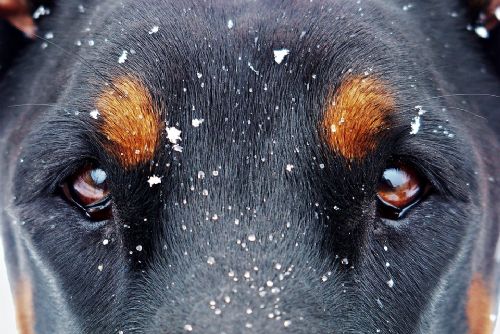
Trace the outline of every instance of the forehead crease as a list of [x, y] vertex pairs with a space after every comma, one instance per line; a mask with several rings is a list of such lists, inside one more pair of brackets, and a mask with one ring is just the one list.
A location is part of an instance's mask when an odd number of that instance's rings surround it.
[[349, 160], [362, 158], [378, 147], [378, 135], [389, 127], [390, 114], [395, 110], [395, 100], [393, 94], [387, 85], [382, 81], [373, 77], [350, 76], [343, 80], [338, 88], [328, 97], [322, 123], [323, 131], [327, 145], [337, 153]]
[[100, 129], [106, 139], [105, 148], [109, 154], [113, 155], [126, 169], [151, 160], [154, 156], [162, 128], [162, 124], [159, 111], [153, 102], [153, 98], [147, 88], [139, 79], [128, 76], [123, 76], [114, 79], [111, 85], [104, 88], [97, 99], [96, 105], [99, 113], [102, 117]]

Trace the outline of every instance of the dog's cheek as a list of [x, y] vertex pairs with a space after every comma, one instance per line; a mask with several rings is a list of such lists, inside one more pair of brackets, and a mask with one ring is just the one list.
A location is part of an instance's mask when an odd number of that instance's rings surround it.
[[22, 277], [15, 283], [15, 298], [16, 318], [19, 334], [34, 334], [34, 318], [35, 320], [33, 305], [33, 294], [30, 280], [26, 277]]
[[492, 302], [489, 289], [487, 284], [480, 273], [475, 273], [472, 279], [468, 291], [467, 314], [469, 329], [468, 334], [488, 334], [493, 332], [492, 323], [490, 319], [490, 315], [492, 308]]

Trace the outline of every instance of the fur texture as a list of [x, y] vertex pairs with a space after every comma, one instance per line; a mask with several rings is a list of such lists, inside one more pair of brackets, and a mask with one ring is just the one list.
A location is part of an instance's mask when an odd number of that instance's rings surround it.
[[[344, 1], [163, 1], [61, 1], [37, 22], [42, 39], [29, 43], [0, 29], [0, 148], [2, 229], [12, 283], [28, 278], [33, 300], [32, 327], [36, 333], [268, 333], [467, 333], [471, 326], [466, 313], [472, 277], [482, 276], [492, 309], [497, 291], [498, 273], [494, 255], [499, 233], [499, 101], [500, 83], [474, 34], [465, 29], [468, 22], [466, 5], [459, 1], [419, 1], [408, 9], [406, 0]], [[128, 169], [107, 149], [106, 128], [90, 116], [105, 85], [121, 77], [135, 77], [148, 92], [152, 105], [158, 106], [160, 124], [181, 129], [183, 152], [174, 151], [162, 129], [154, 156], [136, 161]], [[367, 73], [389, 84], [394, 105], [388, 130], [360, 139], [370, 150], [352, 162], [324, 141], [322, 122], [333, 91], [347, 74], [360, 77]], [[433, 184], [433, 192], [397, 222], [382, 218], [377, 211], [376, 186], [386, 166], [396, 159], [413, 164]], [[113, 204], [113, 219], [101, 222], [90, 222], [82, 212], [61, 198], [60, 185], [86, 162], [93, 161], [108, 173]], [[411, 124], [422, 109], [420, 131], [411, 135]], [[280, 64], [274, 60], [273, 51], [283, 49], [290, 51]], [[153, 175], [161, 176], [161, 183], [151, 187], [147, 181]], [[200, 127], [192, 127], [193, 119], [204, 119]], [[126, 61], [119, 61], [124, 51], [129, 52]]]

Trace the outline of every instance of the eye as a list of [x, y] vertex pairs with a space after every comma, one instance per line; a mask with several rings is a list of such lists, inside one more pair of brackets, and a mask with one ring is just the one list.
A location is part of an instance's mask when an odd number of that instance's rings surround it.
[[401, 218], [409, 209], [420, 201], [427, 194], [430, 189], [430, 182], [424, 177], [411, 165], [400, 162], [385, 169], [377, 187], [377, 195], [379, 202], [380, 213], [382, 217], [395, 220]]
[[106, 172], [102, 169], [90, 164], [88, 164], [69, 177], [61, 186], [63, 195], [67, 200], [81, 209], [91, 219], [97, 221], [105, 220], [111, 218], [111, 201]]

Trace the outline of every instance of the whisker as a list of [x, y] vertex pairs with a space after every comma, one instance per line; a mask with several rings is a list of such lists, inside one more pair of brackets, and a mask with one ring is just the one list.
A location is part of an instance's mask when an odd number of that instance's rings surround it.
[[451, 94], [436, 96], [425, 99], [413, 101], [414, 102], [408, 102], [407, 105], [419, 104], [423, 102], [449, 97], [455, 97], [459, 96], [468, 97], [487, 97], [500, 98], [500, 95], [490, 94], [479, 94], [481, 93], [473, 94], [458, 93], [456, 94]]
[[122, 97], [123, 97], [127, 96], [118, 88], [102, 73], [83, 57], [77, 53], [69, 51], [64, 48], [56, 43], [53, 42], [37, 34], [34, 34], [35, 37], [59, 49], [68, 55], [77, 57], [81, 62], [83, 64], [93, 71], [96, 75], [109, 85], [114, 91]]
[[482, 119], [487, 120], [487, 118], [481, 115], [477, 114], [474, 113], [468, 110], [463, 108], [456, 107], [450, 106], [452, 107], [445, 107], [448, 109], [454, 109], [459, 110], [471, 115]]
[[[477, 114], [474, 113], [466, 109], [458, 107], [450, 106], [446, 106], [446, 109], [452, 109], [462, 111], [466, 113], [471, 115], [472, 116], [480, 118], [484, 120], [487, 120], [487, 118], [481, 115]], [[415, 110], [413, 109], [406, 109], [404, 110], [409, 112]]]
[[47, 43], [52, 45], [62, 51], [68, 55], [72, 56], [76, 56], [83, 64], [87, 66], [96, 74], [102, 79], [105, 81], [108, 81], [106, 77], [90, 63], [84, 58], [78, 54], [67, 50], [56, 43], [53, 42], [37, 34], [34, 34], [35, 37]]
[[[469, 94], [461, 93], [455, 94], [449, 94], [431, 97], [426, 99], [418, 100], [411, 102], [403, 104], [404, 107], [414, 107], [428, 101], [444, 98], [461, 96], [466, 97], [485, 97], [500, 98], [500, 95], [481, 93], [473, 93]], [[459, 110], [471, 115], [482, 119], [487, 120], [487, 117], [474, 113], [466, 109], [458, 107], [450, 106], [444, 106], [448, 109], [452, 109]]]
[[49, 107], [55, 107], [59, 106], [56, 104], [51, 104], [35, 103], [26, 103], [28, 104], [24, 104], [10, 105], [6, 107], [10, 108], [14, 108], [21, 107], [32, 106]]

